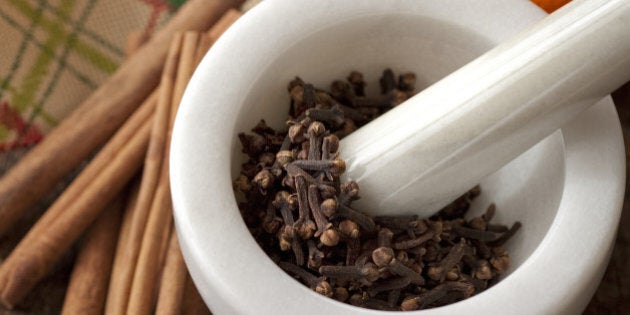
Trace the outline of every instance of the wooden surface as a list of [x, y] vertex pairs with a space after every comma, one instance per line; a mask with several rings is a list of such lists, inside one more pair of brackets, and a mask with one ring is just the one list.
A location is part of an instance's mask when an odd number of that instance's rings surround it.
[[[618, 235], [609, 265], [602, 281], [584, 313], [588, 315], [615, 315], [630, 314], [630, 194], [628, 189], [630, 181], [626, 182], [626, 194], [622, 216], [618, 231]], [[40, 315], [59, 314], [69, 276], [75, 256], [75, 251], [71, 250], [57, 265], [52, 274], [36, 287], [24, 303], [18, 309], [11, 311], [0, 308], [0, 315], [36, 314]], [[0, 257], [4, 258], [46, 207], [64, 187], [60, 184], [55, 190], [25, 216], [9, 234], [9, 237], [0, 238]], [[630, 159], [630, 82], [613, 94], [622, 125], [626, 147], [627, 167]], [[4, 173], [20, 156], [24, 154], [25, 150], [12, 151], [11, 156], [0, 156], [0, 175]], [[628, 179], [630, 177], [630, 166], [626, 169]], [[73, 174], [64, 180], [69, 182]]]
[[[65, 289], [69, 280], [69, 276], [71, 271], [77, 246], [75, 245], [71, 251], [62, 258], [60, 262], [56, 265], [52, 273], [45, 278], [42, 282], [38, 284], [20, 307], [12, 311], [8, 311], [0, 306], [0, 315], [6, 315], [39, 314], [37, 315], [59, 314], [61, 310], [61, 306], [65, 295]], [[63, 189], [66, 185], [60, 184], [56, 188], [44, 198], [39, 204], [29, 211], [18, 221], [13, 229], [9, 232], [7, 237], [0, 237], [0, 257], [4, 260], [11, 250], [26, 233], [28, 229]], [[20, 157], [26, 153], [26, 149], [18, 149], [10, 152], [10, 158], [3, 156], [0, 157], [0, 175], [4, 173]], [[72, 174], [63, 180], [64, 183], [68, 182], [77, 174]]]
[[603, 279], [598, 288], [594, 296], [584, 313], [589, 315], [602, 314], [608, 315], [625, 314], [630, 314], [630, 189], [630, 88], [630, 82], [612, 94], [615, 102], [622, 126], [624, 137], [626, 156], [626, 191], [622, 214], [615, 245], [610, 262]]

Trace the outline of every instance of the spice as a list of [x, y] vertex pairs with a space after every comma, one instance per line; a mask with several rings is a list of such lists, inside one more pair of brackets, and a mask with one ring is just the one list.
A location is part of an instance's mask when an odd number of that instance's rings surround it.
[[[141, 103], [149, 96], [158, 83], [169, 45], [175, 33], [187, 30], [206, 30], [213, 24], [228, 10], [241, 4], [243, 0], [216, 1], [196, 0], [187, 2], [160, 32], [156, 33], [139, 51], [122, 64], [119, 69], [70, 115], [0, 179], [0, 235], [5, 234], [30, 206], [34, 204], [53, 188], [55, 184], [87, 158], [91, 152], [104, 144], [138, 108]], [[14, 301], [6, 301], [5, 306], [11, 307]]]
[[[7, 308], [12, 308], [29, 296], [32, 287], [53, 268], [92, 223], [97, 221], [94, 231], [87, 236], [76, 263], [62, 313], [148, 314], [155, 310], [158, 314], [188, 314], [205, 308], [185, 269], [172, 228], [170, 190], [168, 179], [168, 146], [175, 110], [200, 54], [207, 49], [199, 38], [217, 36], [240, 15], [236, 10], [230, 11], [207, 33], [187, 32], [182, 35], [176, 30], [204, 29], [223, 12], [241, 1], [208, 1], [194, 0], [182, 8], [170, 24], [138, 52], [138, 56], [123, 65], [119, 73], [130, 78], [122, 84], [120, 78], [109, 81], [83, 105], [91, 104], [90, 111], [78, 110], [79, 116], [87, 119], [70, 119], [72, 128], [62, 124], [55, 132], [54, 140], [37, 151], [37, 161], [24, 161], [16, 171], [3, 177], [0, 186], [0, 235], [11, 225], [25, 207], [23, 194], [35, 201], [43, 187], [55, 182], [57, 177], [84, 158], [85, 148], [98, 146], [100, 142], [94, 133], [77, 132], [87, 126], [102, 137], [109, 132], [111, 120], [123, 119], [126, 111], [138, 107], [98, 153], [40, 218], [0, 266], [0, 303]], [[114, 200], [143, 165], [142, 182], [130, 199], [121, 224], [105, 215], [117, 215], [104, 208], [110, 201]], [[24, 190], [29, 182], [21, 180], [34, 171], [42, 176], [30, 177], [43, 180], [40, 187]], [[138, 101], [157, 80], [160, 86], [142, 102]], [[119, 241], [116, 246], [117, 225], [121, 225]], [[103, 115], [103, 110], [113, 105], [117, 108]], [[17, 196], [10, 192], [16, 190], [26, 192]], [[39, 172], [43, 160], [47, 169]], [[155, 304], [159, 289], [160, 304]], [[82, 141], [72, 141], [79, 135]]]
[[412, 73], [403, 73], [397, 77], [392, 70], [386, 69], [379, 81], [381, 96], [365, 96], [365, 82], [361, 73], [354, 71], [349, 74], [346, 81], [334, 80], [328, 93], [296, 77], [288, 86], [291, 103], [287, 132], [275, 131], [262, 121], [248, 134], [238, 134], [248, 159], [234, 183], [235, 189], [242, 198], [239, 206], [245, 221], [257, 242], [281, 268], [316, 292], [356, 306], [384, 310], [416, 310], [444, 305], [470, 297], [492, 285], [509, 266], [509, 256], [501, 245], [519, 229], [520, 222], [510, 227], [490, 223], [496, 209], [492, 204], [483, 215], [468, 220], [464, 218], [472, 199], [480, 194], [480, 187], [475, 187], [433, 216], [425, 219], [414, 216], [368, 216], [351, 204], [360, 197], [359, 185], [352, 181], [342, 183], [339, 178], [345, 170], [345, 162], [338, 157], [339, 139], [413, 95], [416, 76]]

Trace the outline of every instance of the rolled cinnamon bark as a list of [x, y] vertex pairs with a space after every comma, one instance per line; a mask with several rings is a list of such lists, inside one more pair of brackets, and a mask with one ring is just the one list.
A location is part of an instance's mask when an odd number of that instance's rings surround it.
[[48, 135], [0, 179], [0, 235], [4, 234], [23, 213], [47, 192], [66, 174], [87, 158], [89, 154], [103, 144], [122, 124], [157, 85], [170, 42], [175, 32], [189, 30], [206, 30], [224, 14], [228, 9], [242, 4], [243, 0], [188, 0], [166, 27], [154, 36], [135, 54], [121, 65], [118, 70], [68, 117]]
[[160, 262], [166, 251], [166, 246], [169, 236], [169, 232], [172, 221], [172, 204], [170, 196], [170, 188], [168, 178], [168, 152], [170, 144], [170, 135], [175, 115], [184, 90], [196, 65], [195, 58], [199, 40], [199, 33], [193, 32], [188, 32], [183, 35], [175, 83], [173, 87], [168, 128], [168, 134], [164, 149], [159, 181], [145, 228], [133, 278], [127, 311], [128, 314], [149, 314], [153, 308], [155, 299], [153, 289], [157, 286], [159, 273], [161, 266]]
[[109, 201], [116, 196], [140, 168], [147, 149], [156, 97], [150, 97], [126, 123], [35, 224], [2, 264], [0, 268], [0, 302], [11, 309], [24, 298], [35, 284], [48, 272], [55, 263], [100, 214]]
[[187, 270], [182, 255], [177, 237], [177, 233], [172, 227], [169, 245], [163, 270], [161, 279], [157, 305], [155, 315], [175, 315], [182, 314], [183, 308], [183, 301], [187, 278]]
[[146, 157], [144, 162], [142, 178], [138, 198], [133, 213], [129, 219], [129, 230], [123, 242], [119, 244], [119, 252], [114, 263], [113, 272], [106, 305], [106, 313], [113, 315], [126, 313], [133, 278], [145, 228], [149, 214], [156, 191], [165, 154], [171, 111], [171, 101], [181, 46], [182, 34], [178, 33], [174, 37], [171, 44], [161, 77], [161, 82], [157, 92], [158, 96], [156, 114], [151, 133], [151, 137]]
[[103, 313], [112, 264], [121, 218], [121, 214], [124, 207], [124, 200], [122, 196], [114, 200], [95, 222], [86, 235], [74, 265], [63, 305], [62, 315], [82, 314], [87, 315], [95, 315]]

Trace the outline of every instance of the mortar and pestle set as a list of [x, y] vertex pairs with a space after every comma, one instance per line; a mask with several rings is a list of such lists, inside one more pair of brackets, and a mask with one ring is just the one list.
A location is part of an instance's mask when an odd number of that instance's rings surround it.
[[612, 101], [608, 94], [630, 78], [630, 3], [626, 1], [574, 1], [549, 16], [528, 0], [457, 1], [453, 0], [403, 1], [351, 1], [337, 2], [300, 0], [296, 1], [265, 1], [242, 17], [217, 42], [198, 67], [183, 98], [174, 129], [171, 156], [171, 182], [176, 224], [184, 257], [197, 287], [212, 311], [218, 314], [375, 314], [384, 312], [354, 307], [317, 294], [281, 270], [258, 245], [242, 220], [231, 185], [243, 160], [237, 135], [263, 119], [274, 128], [282, 128], [289, 103], [285, 85], [297, 75], [320, 87], [357, 69], [365, 74], [368, 88], [378, 86], [376, 79], [384, 68], [415, 72], [422, 92], [340, 141], [340, 155], [347, 163], [346, 177], [357, 181], [362, 189], [358, 207], [372, 214], [414, 214], [428, 216], [479, 182], [483, 192], [472, 204], [469, 216], [480, 215], [491, 202], [497, 205], [496, 221], [507, 225], [520, 220], [522, 228], [505, 246], [511, 257], [511, 267], [497, 284], [467, 300], [421, 312], [426, 314], [576, 314], [582, 312], [598, 285], [608, 261], [620, 216], [625, 182], [625, 155], [619, 121]]

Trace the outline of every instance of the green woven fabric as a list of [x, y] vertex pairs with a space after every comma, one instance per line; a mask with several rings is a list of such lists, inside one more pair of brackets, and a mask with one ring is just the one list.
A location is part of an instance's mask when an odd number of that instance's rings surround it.
[[133, 31], [145, 31], [149, 34], [168, 20], [172, 9], [182, 4], [184, 0], [0, 0], [0, 110], [0, 152], [16, 147], [32, 145], [53, 128], [113, 72], [123, 60], [127, 35]]

